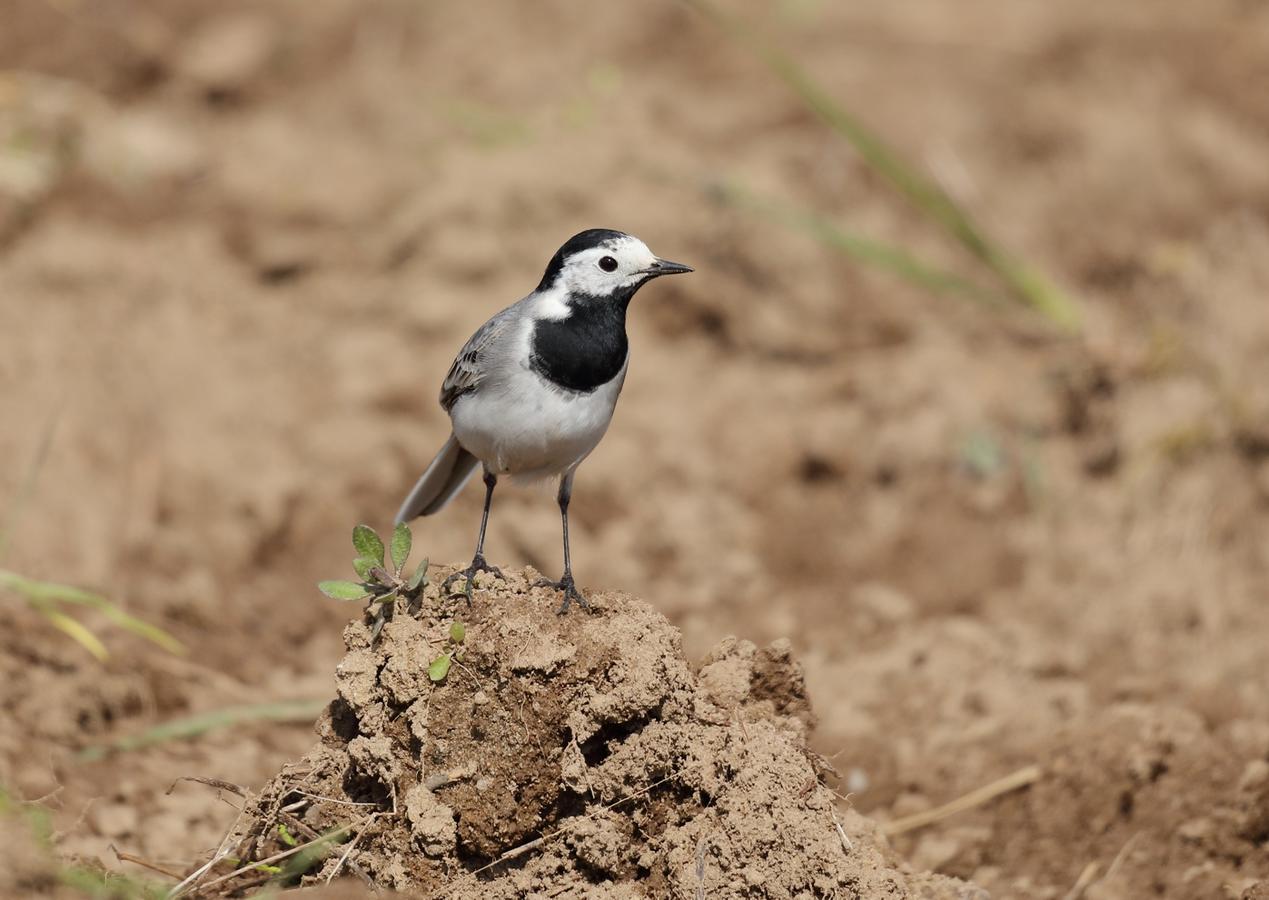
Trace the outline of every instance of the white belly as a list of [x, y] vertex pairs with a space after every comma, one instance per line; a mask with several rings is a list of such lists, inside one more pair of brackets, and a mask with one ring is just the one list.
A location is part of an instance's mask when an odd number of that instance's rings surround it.
[[528, 368], [519, 369], [503, 384], [493, 385], [459, 398], [450, 412], [454, 433], [461, 445], [496, 474], [517, 476], [529, 480], [561, 474], [579, 464], [596, 446], [608, 428], [626, 373], [626, 365], [613, 380], [586, 395], [555, 390]]

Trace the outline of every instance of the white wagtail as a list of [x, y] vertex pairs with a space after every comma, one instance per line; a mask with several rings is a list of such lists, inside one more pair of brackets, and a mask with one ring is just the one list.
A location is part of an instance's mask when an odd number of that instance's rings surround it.
[[564, 571], [561, 580], [537, 582], [563, 592], [562, 615], [574, 599], [585, 608], [588, 604], [574, 584], [569, 550], [568, 509], [575, 470], [604, 437], [626, 376], [629, 358], [625, 321], [629, 301], [643, 284], [662, 275], [692, 272], [691, 267], [657, 258], [640, 239], [609, 229], [590, 229], [571, 237], [552, 257], [535, 291], [490, 319], [473, 334], [456, 357], [442, 385], [439, 401], [452, 420], [452, 434], [403, 503], [395, 519], [398, 523], [441, 511], [481, 465], [486, 492], [478, 540], [471, 565], [444, 580], [444, 592], [458, 577], [466, 580], [465, 594], [470, 603], [474, 574], [485, 570], [501, 578], [501, 571], [485, 562], [483, 547], [493, 492], [500, 474], [528, 481], [558, 476], [558, 502], [562, 516]]

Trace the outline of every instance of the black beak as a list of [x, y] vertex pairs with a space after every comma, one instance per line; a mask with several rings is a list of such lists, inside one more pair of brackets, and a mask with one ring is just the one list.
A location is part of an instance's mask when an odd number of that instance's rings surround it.
[[690, 266], [662, 259], [656, 259], [649, 267], [641, 272], [651, 277], [657, 277], [665, 275], [688, 273], [694, 271]]

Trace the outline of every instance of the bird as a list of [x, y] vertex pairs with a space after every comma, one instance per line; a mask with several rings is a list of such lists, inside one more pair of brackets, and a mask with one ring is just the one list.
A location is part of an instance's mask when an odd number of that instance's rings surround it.
[[453, 582], [465, 580], [464, 595], [470, 605], [474, 576], [483, 571], [503, 579], [502, 570], [487, 563], [483, 547], [495, 486], [503, 476], [523, 483], [557, 478], [563, 540], [563, 574], [560, 580], [541, 579], [534, 585], [551, 587], [563, 596], [559, 614], [566, 614], [572, 602], [587, 610], [590, 606], [574, 581], [569, 542], [568, 512], [576, 470], [606, 434], [630, 365], [625, 316], [632, 297], [643, 285], [661, 276], [693, 272], [690, 266], [656, 257], [642, 240], [621, 231], [595, 228], [571, 236], [550, 259], [535, 290], [486, 321], [459, 350], [440, 388], [439, 403], [451, 419], [452, 433], [403, 502], [395, 518], [398, 524], [440, 512], [480, 468], [486, 495], [472, 564], [447, 576], [441, 590], [449, 597]]

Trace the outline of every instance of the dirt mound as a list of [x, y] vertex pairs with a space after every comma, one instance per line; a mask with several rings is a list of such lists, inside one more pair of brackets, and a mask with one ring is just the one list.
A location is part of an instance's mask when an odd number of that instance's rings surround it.
[[[682, 655], [679, 632], [647, 604], [620, 594], [595, 594], [592, 614], [557, 615], [558, 598], [518, 572], [503, 582], [489, 578], [470, 609], [441, 599], [430, 586], [416, 614], [399, 610], [373, 645], [369, 625], [356, 621], [344, 632], [348, 653], [337, 669], [338, 697], [318, 722], [320, 745], [276, 776], [252, 803], [232, 858], [281, 866], [298, 843], [336, 830], [342, 841], [294, 876], [317, 885], [337, 874], [423, 895], [443, 889], [448, 897], [519, 897], [533, 895], [736, 897], [859, 896], [973, 898], [979, 889], [950, 877], [902, 872], [865, 818], [837, 806], [820, 776], [828, 766], [805, 745], [811, 717], [800, 670], [783, 641], [759, 650], [747, 641], [724, 640], [694, 673]], [[244, 866], [223, 886], [244, 891], [277, 871]], [[429, 666], [447, 652], [454, 660], [441, 681], [429, 677]], [[466, 628], [460, 645], [450, 633], [456, 617]]]

